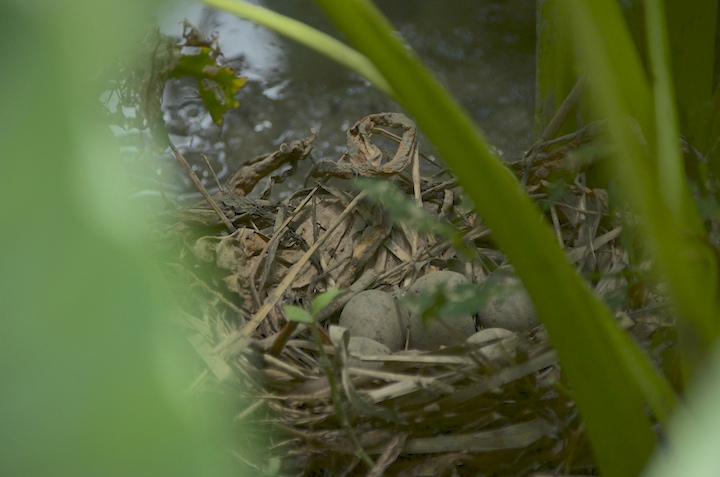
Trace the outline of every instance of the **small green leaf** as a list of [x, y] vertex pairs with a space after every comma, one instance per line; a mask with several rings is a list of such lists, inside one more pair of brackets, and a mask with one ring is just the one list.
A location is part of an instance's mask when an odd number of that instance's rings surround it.
[[312, 315], [315, 316], [325, 307], [337, 296], [343, 292], [343, 290], [335, 289], [330, 289], [325, 292], [318, 294], [313, 300], [311, 306]]
[[440, 292], [421, 296], [420, 297], [420, 302], [423, 306], [421, 318], [424, 327], [429, 327], [432, 322], [440, 317], [441, 317], [440, 309], [442, 309], [445, 304], [445, 298], [444, 293]]
[[358, 188], [368, 192], [368, 200], [384, 207], [395, 221], [401, 222], [410, 225], [419, 232], [438, 232], [445, 236], [451, 236], [456, 230], [449, 224], [436, 218], [423, 209], [418, 207], [392, 182], [384, 180], [371, 180], [366, 179], [357, 181]]
[[239, 102], [235, 99], [234, 95], [246, 82], [247, 78], [237, 76], [236, 72], [231, 67], [218, 65], [215, 59], [216, 52], [211, 47], [199, 47], [199, 54], [182, 56], [176, 67], [169, 74], [169, 78], [177, 78], [189, 76], [194, 77], [197, 81], [200, 96], [209, 112], [213, 120], [217, 125], [222, 123], [224, 113], [239, 106]]
[[289, 321], [302, 323], [306, 324], [310, 324], [314, 322], [313, 316], [305, 310], [299, 307], [290, 305], [285, 305], [284, 308], [287, 320]]

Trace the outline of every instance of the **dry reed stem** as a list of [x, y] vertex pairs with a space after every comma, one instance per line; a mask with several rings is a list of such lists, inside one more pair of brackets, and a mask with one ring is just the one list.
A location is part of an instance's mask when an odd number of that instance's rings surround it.
[[174, 155], [183, 168], [186, 172], [201, 194], [216, 213], [220, 219], [232, 234], [237, 230], [207, 191], [184, 157], [177, 149], [172, 142], [168, 142]]

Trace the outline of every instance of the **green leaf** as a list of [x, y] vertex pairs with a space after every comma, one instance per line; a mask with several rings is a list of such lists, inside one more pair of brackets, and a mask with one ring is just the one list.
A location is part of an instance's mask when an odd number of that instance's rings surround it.
[[[704, 154], [715, 145], [715, 138], [708, 137], [708, 125], [712, 108], [716, 104], [712, 100], [715, 77], [713, 70], [715, 63], [716, 28], [718, 5], [718, 1], [694, 1], [690, 3], [684, 0], [666, 0], [662, 2], [649, 2], [645, 8], [646, 14], [662, 15], [666, 18], [668, 39], [658, 44], [669, 47], [669, 62], [676, 99], [677, 113], [682, 133], [687, 136], [688, 140]], [[663, 2], [666, 12], [662, 11]], [[659, 23], [652, 22], [651, 26]]]
[[[535, 137], [538, 138], [551, 121], [557, 110], [574, 86], [577, 80], [577, 76], [573, 63], [573, 52], [571, 39], [568, 34], [558, 27], [558, 15], [555, 6], [555, 0], [537, 0], [537, 12], [536, 85], [535, 124]], [[577, 130], [579, 118], [571, 115], [557, 135], [569, 133]]]
[[310, 324], [314, 322], [313, 316], [305, 310], [297, 306], [289, 305], [285, 305], [284, 310], [286, 315], [286, 319], [289, 321], [307, 324]]
[[239, 106], [239, 102], [233, 97], [246, 82], [247, 78], [237, 76], [236, 72], [228, 66], [219, 66], [214, 58], [215, 52], [211, 47], [198, 47], [199, 53], [192, 55], [186, 55], [181, 58], [177, 65], [169, 74], [169, 78], [178, 78], [190, 76], [196, 78], [200, 96], [209, 112], [215, 124], [222, 124], [224, 113]]
[[[720, 335], [720, 302], [718, 298], [718, 267], [716, 253], [705, 233], [698, 210], [694, 207], [677, 151], [677, 128], [672, 93], [665, 34], [662, 22], [664, 15], [656, 4], [647, 9], [648, 34], [654, 45], [650, 49], [653, 84], [649, 84], [636, 50], [625, 27], [617, 3], [611, 0], [589, 2], [565, 0], [561, 3], [566, 10], [567, 29], [572, 30], [582, 67], [594, 92], [594, 106], [600, 116], [607, 118], [608, 134], [615, 147], [614, 161], [624, 196], [641, 217], [643, 237], [667, 280], [679, 315], [688, 325], [683, 333], [692, 333], [692, 349], [683, 350], [701, 356]], [[657, 403], [648, 395], [649, 402], [657, 414]]]
[[720, 414], [718, 410], [718, 397], [720, 393], [720, 348], [716, 347], [711, 354], [702, 375], [687, 392], [687, 412], [680, 412], [675, 415], [670, 424], [668, 434], [672, 446], [659, 446], [655, 454], [642, 475], [646, 477], [674, 477], [678, 476], [713, 477], [720, 475], [720, 459], [718, 459], [717, 444], [720, 440]]
[[[679, 125], [670, 60], [670, 55], [662, 0], [656, 0], [645, 5], [649, 56], [654, 79], [652, 88], [654, 97], [657, 145], [657, 172], [660, 188], [663, 192], [662, 196], [672, 213], [677, 216], [681, 215], [688, 204], [684, 203], [689, 197], [686, 190], [683, 158], [681, 154]], [[709, 84], [707, 92], [709, 98], [710, 90]], [[695, 74], [682, 76], [695, 77]], [[708, 80], [713, 75], [709, 74]]]
[[315, 316], [336, 297], [342, 293], [343, 293], [343, 290], [335, 289], [331, 289], [319, 294], [312, 300], [311, 309], [312, 315]]

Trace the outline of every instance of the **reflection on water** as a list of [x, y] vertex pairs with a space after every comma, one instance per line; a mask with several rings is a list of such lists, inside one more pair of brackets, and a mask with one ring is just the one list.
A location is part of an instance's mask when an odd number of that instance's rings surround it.
[[[307, 136], [311, 127], [319, 131], [314, 150], [314, 157], [338, 158], [345, 150], [345, 130], [367, 114], [385, 111], [403, 111], [399, 106], [375, 90], [365, 81], [318, 54], [240, 18], [193, 3], [182, 4], [163, 14], [161, 24], [165, 34], [180, 35], [185, 17], [207, 35], [218, 32], [220, 45], [227, 58], [249, 81], [239, 94], [240, 108], [226, 116], [222, 129], [213, 124], [198, 98], [191, 81], [172, 80], [165, 89], [165, 117], [171, 138], [210, 187], [214, 182], [201, 155], [205, 154], [221, 180], [231, 174], [239, 165], [255, 156], [271, 152], [281, 143]], [[421, 2], [379, 1], [376, 2], [433, 72], [460, 101], [484, 130], [501, 155], [510, 158], [518, 157], [532, 142], [535, 21], [534, 2], [525, 0], [425, 0]], [[148, 185], [161, 181], [168, 195], [178, 197], [194, 193], [167, 150], [161, 159], [157, 153], [147, 153], [134, 161]], [[268, 0], [258, 3], [339, 37], [337, 31], [311, 0], [280, 1]], [[433, 152], [427, 141], [421, 140], [421, 150]], [[142, 197], [159, 186], [149, 185]], [[286, 182], [285, 187], [292, 189], [300, 185]]]

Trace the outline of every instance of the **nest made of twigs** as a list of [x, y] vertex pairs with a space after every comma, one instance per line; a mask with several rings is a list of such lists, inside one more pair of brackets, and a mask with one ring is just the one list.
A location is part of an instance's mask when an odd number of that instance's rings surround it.
[[[222, 191], [200, 204], [162, 215], [156, 227], [172, 258], [164, 262], [185, 301], [185, 326], [192, 330], [188, 339], [204, 363], [188, 393], [210, 390], [244, 395], [245, 408], [234, 417], [239, 426], [257, 422], [274, 429], [273, 448], [254, 462], [251, 455], [241, 458], [249, 465], [264, 469], [269, 455], [283, 457], [282, 475], [524, 475], [542, 471], [589, 474], [594, 468], [575, 406], [564, 387], [556, 356], [542, 326], [519, 334], [497, 346], [497, 342], [377, 355], [348, 354], [346, 332], [322, 328], [319, 343], [305, 326], [286, 322], [282, 305], [293, 304], [307, 308], [315, 295], [332, 287], [346, 290], [321, 311], [318, 321], [327, 326], [352, 296], [364, 290], [379, 289], [401, 294], [421, 275], [451, 268], [478, 283], [505, 260], [479, 216], [461, 205], [462, 192], [453, 177], [433, 163], [422, 167], [414, 125], [402, 115], [385, 113], [365, 118], [349, 131], [350, 157], [312, 167], [315, 186], [294, 192], [279, 203], [245, 197], [260, 180], [282, 166], [309, 158], [314, 137], [282, 146], [276, 153], [254, 159], [240, 169]], [[620, 245], [621, 217], [609, 212], [607, 191], [584, 184], [584, 167], [569, 163], [573, 151], [595, 139], [590, 128], [559, 142], [538, 145], [527, 160], [510, 166], [549, 217], [569, 260], [588, 278], [601, 298], [618, 301], [617, 316], [645, 340], [669, 323], [650, 311], [660, 299], [640, 274], [629, 274], [629, 253]], [[364, 193], [350, 186], [348, 177], [381, 176], [391, 181], [427, 213], [456, 227], [464, 245], [476, 254], [468, 259], [448, 237], [415, 231], [410, 225], [391, 222], [384, 207], [364, 199]], [[373, 134], [397, 139], [398, 152], [387, 154], [372, 144]], [[403, 129], [401, 138], [383, 127]], [[553, 178], [565, 176], [562, 188]], [[435, 167], [432, 176], [420, 175]]]

